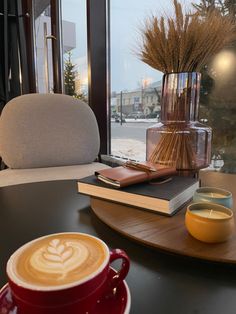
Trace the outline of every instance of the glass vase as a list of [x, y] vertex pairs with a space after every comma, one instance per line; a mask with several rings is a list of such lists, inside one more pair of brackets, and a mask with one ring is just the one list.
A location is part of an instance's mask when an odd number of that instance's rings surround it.
[[161, 105], [161, 121], [153, 126], [149, 127], [146, 134], [146, 156], [147, 160], [152, 162], [166, 165], [175, 166], [178, 171], [186, 171], [197, 172], [198, 170], [209, 166], [211, 159], [211, 143], [212, 133], [211, 128], [203, 124], [198, 121], [199, 101], [201, 73], [195, 72], [185, 72], [183, 73], [176, 73], [164, 74], [163, 79]]

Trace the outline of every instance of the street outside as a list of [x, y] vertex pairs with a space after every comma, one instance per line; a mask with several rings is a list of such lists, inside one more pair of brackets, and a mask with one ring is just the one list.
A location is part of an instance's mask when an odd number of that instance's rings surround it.
[[156, 121], [150, 122], [143, 122], [139, 121], [135, 122], [126, 122], [121, 125], [118, 123], [111, 121], [111, 154], [117, 156], [122, 157], [126, 157], [131, 159], [140, 160], [145, 160], [146, 154], [146, 129], [156, 123]]

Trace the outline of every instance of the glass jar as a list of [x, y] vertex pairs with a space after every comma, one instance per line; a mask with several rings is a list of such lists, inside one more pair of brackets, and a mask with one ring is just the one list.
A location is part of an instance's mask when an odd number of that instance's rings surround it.
[[185, 72], [181, 73], [176, 73], [164, 74], [163, 79], [161, 107], [161, 121], [153, 126], [149, 127], [146, 134], [146, 160], [166, 165], [175, 166], [177, 170], [184, 171], [184, 170], [197, 171], [202, 168], [208, 167], [211, 160], [211, 141], [212, 135], [211, 128], [199, 122], [198, 119], [200, 84], [201, 74], [197, 72]]

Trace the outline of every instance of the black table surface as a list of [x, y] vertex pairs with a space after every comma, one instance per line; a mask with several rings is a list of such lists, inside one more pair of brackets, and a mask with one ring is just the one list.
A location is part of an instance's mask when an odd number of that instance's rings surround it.
[[150, 314], [236, 314], [236, 266], [215, 264], [198, 260], [172, 255], [149, 248], [125, 238], [111, 229], [103, 223], [94, 215], [89, 207], [89, 198], [78, 194], [76, 180], [67, 180], [63, 181], [56, 181], [25, 184], [8, 187], [0, 188], [0, 282], [1, 286], [7, 281], [5, 270], [7, 259], [18, 247], [31, 240], [44, 235], [52, 233], [73, 231], [74, 232], [84, 232], [98, 237], [104, 240], [110, 248], [121, 248], [125, 250], [131, 259], [131, 267], [126, 280], [131, 292], [131, 313]]

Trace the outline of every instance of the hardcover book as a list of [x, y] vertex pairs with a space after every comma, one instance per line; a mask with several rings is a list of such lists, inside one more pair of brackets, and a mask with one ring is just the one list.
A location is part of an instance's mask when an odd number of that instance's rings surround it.
[[98, 180], [95, 175], [94, 175], [78, 180], [78, 190], [80, 193], [106, 200], [136, 207], [161, 213], [168, 215], [172, 215], [186, 203], [190, 201], [195, 191], [199, 186], [199, 181], [193, 178], [187, 177], [174, 176], [165, 182], [161, 184], [149, 182], [145, 182], [132, 185], [119, 189], [116, 188], [111, 185], [108, 185]]

